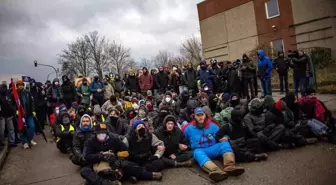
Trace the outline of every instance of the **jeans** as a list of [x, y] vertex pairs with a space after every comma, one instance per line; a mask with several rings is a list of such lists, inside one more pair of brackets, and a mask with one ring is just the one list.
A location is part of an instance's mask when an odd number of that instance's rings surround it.
[[186, 86], [182, 85], [180, 85], [179, 87], [179, 91], [180, 95], [183, 91], [188, 91], [188, 88]]
[[193, 151], [194, 153], [194, 158], [198, 163], [200, 167], [203, 167], [204, 164], [212, 159], [214, 159], [223, 155], [227, 152], [233, 152], [229, 142], [219, 142], [221, 143], [216, 143], [215, 145], [205, 148], [198, 148]]
[[[287, 94], [288, 90], [288, 73], [286, 72], [283, 73], [285, 74], [280, 74], [279, 72], [280, 87], [280, 91], [283, 92], [284, 92], [284, 89]], [[285, 83], [285, 90], [284, 88], [284, 84], [282, 83]]]
[[[34, 136], [35, 130], [35, 126], [33, 116], [28, 116], [30, 117], [25, 117], [25, 121], [27, 126], [27, 133], [30, 140], [32, 140]], [[23, 132], [22, 130], [20, 133], [20, 139], [22, 144], [28, 143], [27, 138]]]
[[307, 78], [305, 77], [298, 77], [294, 76], [294, 83], [295, 95], [298, 96], [298, 92], [300, 87], [301, 96], [305, 96], [306, 91], [307, 87]]
[[0, 144], [2, 144], [4, 143], [5, 135], [5, 128], [7, 128], [8, 134], [8, 140], [9, 144], [14, 144], [15, 142], [15, 134], [13, 122], [13, 117], [7, 118], [0, 117]]
[[265, 77], [267, 78], [260, 78], [261, 86], [264, 93], [264, 96], [268, 95], [272, 96], [271, 83], [271, 78], [269, 77]]
[[[243, 79], [243, 94], [245, 98], [246, 96], [249, 100], [250, 97], [251, 99], [255, 96], [254, 89], [253, 79], [251, 78], [247, 78]], [[249, 88], [251, 92], [251, 96], [249, 96]]]

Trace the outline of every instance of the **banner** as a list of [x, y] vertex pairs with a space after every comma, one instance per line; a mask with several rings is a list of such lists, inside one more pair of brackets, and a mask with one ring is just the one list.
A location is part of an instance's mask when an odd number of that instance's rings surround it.
[[[82, 83], [83, 78], [76, 78], [75, 77], [74, 82], [75, 87], [77, 87], [81, 85]], [[88, 81], [88, 86], [92, 81], [92, 77], [85, 77]]]
[[29, 83], [31, 79], [29, 76], [22, 76], [22, 80], [25, 82]]

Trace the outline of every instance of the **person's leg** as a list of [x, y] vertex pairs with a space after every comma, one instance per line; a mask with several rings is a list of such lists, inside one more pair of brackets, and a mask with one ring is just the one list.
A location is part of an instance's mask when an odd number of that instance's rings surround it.
[[164, 164], [163, 160], [159, 159], [156, 160], [148, 162], [147, 163], [145, 166], [146, 170], [152, 172], [161, 172], [159, 171], [163, 170], [164, 166]]
[[306, 77], [302, 77], [304, 78], [300, 78], [301, 90], [300, 88], [301, 94], [302, 98], [304, 96], [306, 96], [307, 82]]
[[255, 98], [254, 97], [255, 91], [254, 93], [253, 79], [249, 78], [251, 79], [248, 79], [249, 82], [248, 83], [249, 89], [250, 87], [251, 95], [251, 99]]
[[13, 122], [13, 118], [6, 118], [6, 125], [8, 133], [8, 139], [9, 145], [12, 145], [12, 147], [15, 143], [15, 132]]
[[271, 77], [269, 77], [265, 79], [265, 85], [267, 93], [265, 94], [272, 96], [272, 92], [271, 81]]
[[165, 167], [175, 167], [176, 165], [176, 161], [169, 158], [163, 156], [162, 158], [161, 156], [161, 159], [164, 163]]
[[263, 97], [267, 95], [266, 87], [265, 80], [264, 79], [260, 79], [261, 93]]
[[4, 146], [5, 134], [5, 118], [1, 117], [0, 118], [0, 149], [2, 149], [3, 144]]
[[43, 131], [39, 128], [43, 127], [40, 125], [36, 125], [38, 124], [40, 123], [37, 123], [41, 121], [40, 118], [39, 120], [41, 113], [41, 111], [39, 107], [37, 107], [36, 110], [36, 117], [38, 120], [38, 122], [34, 120], [35, 129], [35, 133], [40, 133]]
[[248, 87], [248, 79], [243, 79], [243, 98], [249, 98]]
[[258, 80], [256, 75], [255, 74], [253, 78], [253, 82], [255, 93], [256, 98], [258, 95], [258, 81], [256, 80]]
[[191, 151], [183, 151], [178, 155], [176, 155], [176, 159], [174, 159], [178, 162], [182, 162], [187, 161], [193, 158], [193, 152]]
[[30, 117], [26, 117], [25, 119], [28, 129], [28, 137], [31, 139], [29, 140], [33, 140], [34, 135], [35, 131], [35, 126], [33, 116], [28, 116]]
[[280, 84], [280, 92], [283, 93], [284, 91], [284, 83], [283, 85], [284, 75], [279, 73], [278, 73]]
[[294, 78], [294, 91], [296, 96], [298, 96], [299, 87], [300, 83], [300, 78], [295, 76], [295, 74], [293, 78]]
[[285, 92], [288, 93], [289, 92], [288, 85], [288, 72], [285, 72], [284, 77], [285, 88]]
[[84, 180], [85, 179], [89, 184], [96, 185], [96, 184], [103, 185], [112, 184], [112, 181], [103, 178], [99, 176], [98, 175], [91, 167], [87, 166], [85, 167], [84, 167], [80, 170], [80, 174]]

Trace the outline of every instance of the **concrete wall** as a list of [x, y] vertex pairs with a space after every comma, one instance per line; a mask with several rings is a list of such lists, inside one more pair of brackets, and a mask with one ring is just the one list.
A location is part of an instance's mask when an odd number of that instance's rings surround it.
[[295, 33], [297, 47], [302, 49], [314, 47], [324, 47], [331, 48], [333, 53], [333, 57], [336, 58], [336, 23], [335, 19], [336, 13], [336, 0], [291, 0], [292, 4]]
[[257, 30], [254, 8], [253, 2], [249, 0], [249, 2], [215, 15], [204, 20], [200, 21], [202, 44], [204, 53], [204, 57], [208, 62], [211, 58], [215, 58], [219, 61], [230, 60], [235, 60], [241, 58], [242, 54], [252, 50], [258, 43]]

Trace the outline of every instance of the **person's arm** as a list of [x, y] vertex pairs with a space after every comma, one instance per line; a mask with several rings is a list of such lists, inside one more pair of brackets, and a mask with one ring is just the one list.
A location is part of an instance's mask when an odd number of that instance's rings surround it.
[[91, 83], [89, 87], [89, 91], [92, 93], [96, 93], [98, 89], [93, 88], [93, 84], [95, 83]]
[[73, 144], [73, 152], [75, 156], [80, 156], [80, 157], [82, 156], [81, 147], [80, 140], [78, 136], [78, 132], [77, 131], [74, 135], [72, 142]]
[[59, 125], [55, 125], [55, 136], [57, 137], [64, 138], [69, 137], [71, 136], [71, 132], [65, 130], [63, 131], [61, 130], [61, 126]]
[[147, 126], [150, 133], [153, 133], [154, 132], [154, 128], [152, 119], [148, 119], [148, 125]]
[[108, 99], [102, 106], [101, 108], [104, 114], [107, 115], [108, 113], [108, 109], [109, 107], [108, 106], [110, 101]]
[[151, 76], [149, 77], [150, 79], [149, 89], [152, 89], [153, 87], [153, 80], [154, 80], [152, 76], [153, 75], [148, 74]]
[[257, 137], [257, 135], [254, 131], [253, 121], [249, 118], [245, 116], [243, 120], [243, 121], [247, 128], [250, 135], [254, 137]]
[[[155, 156], [158, 158], [161, 158], [164, 153], [165, 150], [163, 149], [162, 148], [164, 148], [164, 142], [158, 139], [156, 135], [152, 134], [152, 147], [156, 147], [157, 149], [154, 155]], [[160, 148], [161, 147], [161, 150]]]
[[86, 143], [86, 146], [84, 148], [83, 153], [85, 160], [91, 164], [95, 164], [101, 161], [107, 161], [108, 159], [109, 158], [105, 155], [101, 153], [98, 153], [95, 149], [92, 143], [93, 141], [93, 139], [89, 139]]
[[251, 71], [256, 71], [257, 68], [255, 64], [251, 61], [250, 61], [248, 66], [246, 67]]
[[266, 74], [270, 75], [273, 68], [271, 60], [267, 58], [267, 60], [266, 58], [268, 66], [266, 70]]
[[105, 89], [105, 85], [101, 82], [100, 81], [101, 90], [104, 91]]

